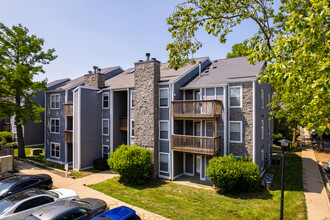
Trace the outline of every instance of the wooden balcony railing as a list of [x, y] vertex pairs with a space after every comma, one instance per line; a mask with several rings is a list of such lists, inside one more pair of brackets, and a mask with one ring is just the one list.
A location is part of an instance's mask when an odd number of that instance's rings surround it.
[[198, 136], [178, 135], [171, 135], [172, 141], [171, 140], [172, 145], [172, 150], [175, 151], [183, 152], [188, 153], [194, 153], [199, 154], [210, 155], [214, 156], [216, 154], [220, 151], [221, 140], [221, 136], [215, 137], [202, 137]]
[[2, 126], [3, 131], [10, 131], [11, 129], [10, 130], [10, 126], [11, 128], [10, 123], [3, 123]]
[[64, 115], [67, 116], [73, 116], [73, 105], [72, 101], [68, 101], [70, 102], [64, 104]]
[[71, 130], [65, 130], [64, 133], [64, 142], [71, 143], [73, 143], [73, 131]]
[[220, 101], [218, 100], [182, 100], [178, 101], [172, 101], [172, 116], [176, 118], [210, 118], [219, 117], [220, 115], [221, 110]]
[[120, 130], [123, 131], [127, 131], [128, 130], [127, 127], [127, 117], [120, 117]]

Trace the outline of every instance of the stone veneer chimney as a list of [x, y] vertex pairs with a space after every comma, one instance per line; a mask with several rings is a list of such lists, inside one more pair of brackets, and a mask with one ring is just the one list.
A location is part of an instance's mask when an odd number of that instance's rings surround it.
[[94, 67], [94, 72], [89, 71], [89, 74], [84, 75], [84, 78], [85, 86], [89, 87], [102, 88], [104, 87], [104, 75], [100, 73], [101, 71], [102, 70], [95, 66]]
[[135, 62], [134, 84], [135, 82], [135, 95], [134, 118], [134, 144], [138, 145], [138, 146], [150, 149], [153, 151], [153, 171], [152, 175], [154, 179], [158, 177], [158, 132], [159, 98], [159, 87], [158, 83], [160, 79], [160, 62], [155, 59], [150, 60]]

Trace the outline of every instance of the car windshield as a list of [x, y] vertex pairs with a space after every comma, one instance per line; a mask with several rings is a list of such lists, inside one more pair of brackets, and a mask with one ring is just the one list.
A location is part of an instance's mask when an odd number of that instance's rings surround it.
[[113, 219], [109, 217], [104, 215], [100, 215], [100, 216], [95, 219], [98, 220], [113, 220]]
[[8, 179], [3, 179], [5, 180], [0, 181], [0, 196], [4, 195], [8, 190], [9, 188], [15, 184], [15, 182], [11, 181], [6, 180]]
[[6, 198], [1, 200], [0, 201], [0, 215], [4, 213], [4, 212], [15, 204], [15, 202], [11, 201]]
[[32, 215], [31, 215], [26, 218], [24, 219], [27, 220], [41, 220], [41, 219]]

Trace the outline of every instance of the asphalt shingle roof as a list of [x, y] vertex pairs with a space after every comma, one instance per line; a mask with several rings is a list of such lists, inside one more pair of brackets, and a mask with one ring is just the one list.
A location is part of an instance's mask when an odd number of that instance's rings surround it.
[[211, 65], [202, 72], [201, 76], [198, 76], [183, 88], [186, 89], [199, 88], [213, 86], [217, 86], [225, 84], [229, 81], [234, 79], [241, 78], [256, 78], [262, 69], [266, 62], [258, 62], [254, 65], [250, 64], [246, 57], [236, 57], [238, 58], [222, 59], [214, 60]]

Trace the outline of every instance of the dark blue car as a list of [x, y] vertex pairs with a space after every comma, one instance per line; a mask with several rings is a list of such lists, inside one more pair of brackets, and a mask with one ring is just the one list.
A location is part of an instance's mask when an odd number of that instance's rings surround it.
[[1, 179], [0, 180], [0, 199], [2, 199], [8, 196], [27, 189], [34, 188], [46, 189], [47, 190], [52, 188], [53, 182], [51, 176], [47, 175], [48, 174], [30, 175], [22, 175], [17, 174]]
[[115, 208], [107, 211], [93, 218], [93, 220], [140, 220], [140, 217], [137, 215], [136, 214], [135, 210], [132, 209], [124, 206], [120, 206], [120, 207]]

